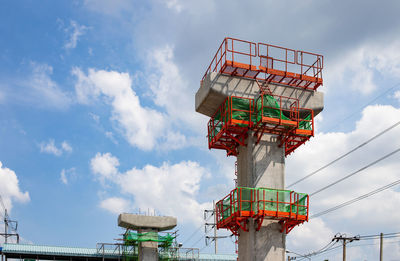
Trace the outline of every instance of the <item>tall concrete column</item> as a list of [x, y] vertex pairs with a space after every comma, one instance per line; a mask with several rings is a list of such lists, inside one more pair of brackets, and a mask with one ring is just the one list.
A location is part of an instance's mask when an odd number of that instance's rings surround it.
[[[241, 146], [239, 149], [239, 154], [237, 158], [238, 170], [238, 186], [247, 187], [263, 187], [280, 189], [284, 189], [285, 179], [285, 156], [283, 147], [278, 147], [278, 143], [276, 135], [264, 135], [258, 145], [254, 144], [256, 140], [251, 132], [246, 142], [247, 146]], [[248, 224], [249, 232], [239, 230], [238, 249], [239, 260], [258, 261], [270, 260], [277, 261], [284, 261], [285, 257], [285, 243], [286, 235], [280, 232], [281, 226], [278, 221], [270, 220], [264, 220], [259, 231], [256, 231], [257, 224], [251, 218]]]
[[[276, 135], [272, 135], [264, 134], [261, 141], [256, 146], [253, 134], [249, 130], [249, 135], [246, 142], [246, 146], [239, 146], [238, 165], [238, 186], [249, 187], [262, 187], [280, 189], [284, 189], [285, 185], [285, 153], [283, 147], [278, 147], [279, 142]], [[256, 99], [260, 92], [259, 86], [255, 80], [232, 76], [225, 75], [211, 71], [203, 80], [196, 94], [195, 101], [195, 107], [196, 111], [205, 115], [212, 117], [219, 107], [228, 96], [236, 96]], [[256, 232], [256, 227], [253, 220], [249, 218], [249, 232], [239, 230], [238, 247], [239, 261], [284, 261], [285, 255], [285, 244], [286, 234], [280, 232], [281, 226], [277, 221], [265, 219], [260, 230]], [[315, 116], [322, 111], [324, 106], [323, 99], [323, 93], [316, 91], [308, 90], [277, 84], [268, 84], [269, 90], [275, 95], [285, 96], [286, 98], [297, 99], [300, 108], [305, 108], [312, 109]]]

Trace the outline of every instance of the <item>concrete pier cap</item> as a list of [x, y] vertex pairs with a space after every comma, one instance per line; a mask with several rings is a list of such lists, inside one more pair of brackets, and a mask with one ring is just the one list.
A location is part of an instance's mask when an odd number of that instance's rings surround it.
[[128, 229], [138, 230], [147, 229], [151, 229], [159, 231], [163, 231], [173, 229], [177, 224], [177, 218], [169, 216], [150, 216], [142, 215], [127, 213], [121, 213], [118, 218], [118, 226]]
[[[235, 96], [249, 98], [256, 98], [259, 94], [259, 87], [255, 80], [239, 77], [230, 76], [214, 72], [207, 74], [195, 96], [195, 111], [210, 117], [214, 116], [213, 115], [228, 96]], [[324, 106], [324, 97], [322, 92], [321, 92], [288, 86], [275, 84], [269, 84], [269, 87], [273, 94], [283, 96], [290, 98], [294, 98], [299, 100], [299, 108], [305, 108], [312, 109], [315, 116], [323, 110]]]

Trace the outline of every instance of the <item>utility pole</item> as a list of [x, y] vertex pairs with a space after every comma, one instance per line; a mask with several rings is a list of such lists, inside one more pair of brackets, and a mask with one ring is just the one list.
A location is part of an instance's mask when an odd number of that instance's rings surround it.
[[343, 240], [343, 261], [346, 261], [346, 240]]
[[383, 233], [380, 233], [380, 261], [383, 261]]
[[[8, 237], [13, 237], [14, 235], [17, 239], [17, 243], [19, 243], [19, 235], [17, 232], [18, 222], [13, 220], [10, 220], [7, 211], [7, 209], [5, 209], [4, 222], [4, 233], [0, 233], [0, 236], [4, 236], [5, 240], [4, 243], [8, 243]], [[11, 226], [11, 230], [13, 230], [16, 232], [14, 233], [9, 233], [9, 229]]]
[[338, 233], [339, 234], [336, 234], [332, 240], [332, 241], [336, 240], [336, 242], [339, 242], [341, 240], [343, 243], [343, 261], [346, 261], [346, 246], [347, 242], [351, 243], [351, 242], [360, 240], [360, 236], [348, 237], [344, 234], [343, 235]]
[[4, 234], [5, 232], [4, 238], [5, 236], [5, 243], [7, 243], [7, 241], [8, 235], [7, 237], [8, 231], [8, 226], [7, 213], [7, 209], [5, 209], [4, 222], [4, 227], [5, 231]]
[[215, 254], [217, 254], [217, 225], [216, 227], [217, 222], [217, 218], [216, 211], [215, 202], [213, 199], [214, 215], [214, 231], [215, 247]]
[[[227, 236], [217, 236], [217, 225], [216, 227], [217, 221], [215, 205], [215, 203], [213, 200], [214, 209], [212, 210], [204, 210], [205, 228], [205, 234], [206, 234], [210, 231], [207, 229], [210, 225], [214, 231], [214, 235], [212, 236], [205, 236], [205, 242], [207, 246], [209, 242], [209, 240], [214, 241], [214, 250], [216, 255], [218, 251], [217, 244], [217, 240], [220, 239], [229, 237]], [[214, 216], [214, 221], [213, 223], [209, 223], [205, 222], [209, 219], [208, 213], [211, 213], [211, 216]]]

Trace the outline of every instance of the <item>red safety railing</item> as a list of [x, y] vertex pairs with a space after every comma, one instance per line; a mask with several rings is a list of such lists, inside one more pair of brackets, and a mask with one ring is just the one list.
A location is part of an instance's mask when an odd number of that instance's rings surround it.
[[[208, 138], [209, 148], [222, 149], [227, 150], [227, 155], [237, 155], [237, 145], [244, 145], [244, 140], [246, 137], [248, 129], [252, 127], [253, 121], [252, 116], [254, 109], [254, 100], [250, 98], [246, 98], [233, 96], [228, 96], [208, 122]], [[242, 105], [247, 102], [247, 107]]]
[[312, 90], [316, 90], [319, 86], [323, 84], [322, 74], [323, 66], [323, 56], [318, 54], [286, 48], [274, 45], [262, 43], [256, 43], [238, 39], [230, 38], [225, 38], [216, 53], [206, 71], [201, 81], [201, 83], [210, 72], [216, 72], [229, 75], [249, 78], [263, 80], [271, 83], [275, 83]]
[[295, 69], [293, 65], [296, 65], [296, 50], [290, 49], [269, 44], [261, 43], [257, 43], [258, 51], [258, 56], [260, 57], [260, 61], [259, 65], [260, 70], [265, 71], [268, 69], [273, 69], [286, 72], [291, 72]]
[[323, 56], [318, 54], [302, 51], [297, 51], [296, 62], [300, 67], [300, 74], [314, 77], [318, 78], [322, 80], [323, 58]]
[[263, 122], [271, 123], [271, 124], [284, 127], [290, 126], [296, 128], [299, 126], [299, 100], [295, 98], [292, 98], [284, 96], [268, 94], [262, 94], [258, 96], [255, 103], [256, 105], [255, 117], [257, 117], [257, 125]]
[[232, 231], [232, 233], [236, 235], [239, 228], [248, 232], [246, 220], [249, 218], [254, 216], [255, 212], [254, 206], [255, 198], [255, 191], [250, 188], [240, 188], [233, 189], [226, 197], [216, 203], [217, 228], [226, 228]]
[[225, 228], [230, 230], [236, 235], [239, 229], [247, 231], [247, 219], [254, 218], [257, 223], [256, 230], [260, 229], [265, 218], [279, 220], [282, 225], [282, 232], [288, 233], [296, 226], [308, 220], [309, 212], [309, 196], [306, 194], [302, 194], [292, 191], [258, 188], [250, 188], [238, 187], [233, 190], [225, 197], [216, 203], [217, 228]]
[[295, 98], [285, 97], [285, 96], [261, 94], [255, 101], [249, 98], [230, 96], [223, 102], [208, 122], [208, 141], [209, 149], [219, 149], [226, 150], [228, 156], [237, 156], [239, 144], [244, 146], [249, 129], [254, 130], [254, 135], [257, 139], [255, 143], [259, 143], [264, 133], [279, 135], [281, 141], [280, 146], [285, 146], [285, 155], [288, 155], [314, 135], [314, 115], [312, 109], [299, 108], [299, 100]]
[[243, 40], [232, 38], [225, 38], [218, 49], [206, 71], [201, 81], [202, 82], [208, 73], [213, 72], [232, 74], [237, 73], [241, 76], [246, 75], [246, 72], [238, 73], [236, 67], [242, 67], [241, 70], [256, 70], [256, 58], [257, 56], [256, 43], [251, 42]]

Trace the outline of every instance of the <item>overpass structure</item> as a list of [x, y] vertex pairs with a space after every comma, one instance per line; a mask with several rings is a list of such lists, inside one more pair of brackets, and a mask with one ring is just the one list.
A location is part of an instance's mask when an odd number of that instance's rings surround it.
[[[111, 244], [99, 243], [96, 248], [67, 247], [57, 246], [30, 245], [24, 244], [12, 244], [8, 243], [3, 245], [0, 249], [1, 261], [7, 261], [8, 259], [31, 260], [61, 260], [94, 261], [105, 261], [126, 260], [126, 252], [137, 252], [137, 249], [120, 244]], [[212, 254], [201, 254], [195, 251], [189, 251], [182, 249], [182, 251], [178, 251], [178, 255], [176, 259], [169, 259], [172, 260], [178, 260], [187, 261], [191, 260], [202, 261], [232, 261], [237, 259], [236, 255]]]

